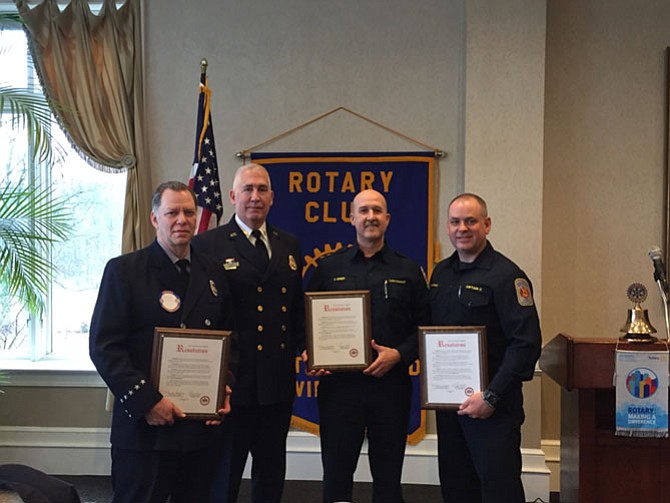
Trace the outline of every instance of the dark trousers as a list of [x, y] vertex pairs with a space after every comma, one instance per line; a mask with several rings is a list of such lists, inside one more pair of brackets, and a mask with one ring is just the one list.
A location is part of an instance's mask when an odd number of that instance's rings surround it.
[[373, 480], [373, 503], [402, 503], [401, 480], [412, 392], [411, 381], [404, 368], [402, 373], [398, 372], [380, 379], [359, 374], [335, 374], [323, 377], [319, 386], [318, 404], [320, 419], [320, 432], [323, 468], [323, 502], [328, 503], [343, 501], [352, 501], [353, 479], [364, 438], [367, 432], [369, 464]]
[[293, 401], [287, 401], [282, 403], [264, 406], [247, 407], [235, 406], [223, 424], [223, 454], [218, 462], [212, 492], [212, 503], [236, 503], [242, 478], [249, 452], [252, 457], [251, 477], [252, 481], [252, 503], [280, 503], [284, 485], [286, 466], [286, 440], [290, 424]]
[[192, 503], [197, 501], [204, 502], [208, 501], [213, 469], [218, 458], [218, 444], [207, 449], [187, 452], [159, 451], [136, 451], [120, 449], [112, 447], [112, 469], [113, 503], [165, 503], [170, 496], [170, 503]]
[[521, 438], [520, 428], [524, 420], [523, 400], [520, 388], [509, 393], [490, 418], [483, 420], [460, 416], [453, 411], [437, 411], [436, 416], [437, 422], [439, 471], [442, 495], [445, 502], [452, 503], [524, 503], [525, 497], [521, 477], [522, 464], [520, 448]]

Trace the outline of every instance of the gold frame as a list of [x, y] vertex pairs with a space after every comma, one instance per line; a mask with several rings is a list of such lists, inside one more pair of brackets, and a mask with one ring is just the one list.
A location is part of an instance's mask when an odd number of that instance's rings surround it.
[[[187, 415], [185, 419], [198, 420], [220, 420], [221, 416], [216, 411], [224, 407], [226, 395], [226, 384], [229, 365], [230, 351], [232, 340], [232, 332], [220, 330], [194, 329], [171, 328], [165, 327], [155, 327], [154, 332], [151, 372], [151, 381], [158, 391], [164, 394], [161, 390], [160, 376], [163, 363], [163, 351], [165, 338], [201, 339], [205, 340], [214, 338], [221, 339], [223, 345], [218, 370], [218, 380], [216, 397], [208, 403], [213, 409], [213, 413], [204, 413], [184, 411]], [[176, 400], [167, 395], [174, 403], [184, 409]]]

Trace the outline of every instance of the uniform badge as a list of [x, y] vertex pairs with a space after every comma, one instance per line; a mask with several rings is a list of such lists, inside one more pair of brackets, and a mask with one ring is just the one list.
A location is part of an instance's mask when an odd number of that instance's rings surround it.
[[293, 255], [289, 255], [288, 260], [289, 262], [289, 266], [293, 271], [297, 271], [297, 264], [295, 259]]
[[239, 261], [238, 261], [234, 258], [228, 258], [224, 260], [223, 266], [224, 270], [228, 271], [229, 270], [236, 270], [239, 266]]
[[515, 287], [518, 301], [519, 305], [524, 306], [533, 306], [534, 304], [533, 298], [531, 292], [530, 286], [527, 280], [523, 278], [516, 278], [515, 281]]
[[171, 313], [177, 311], [180, 307], [181, 303], [181, 299], [177, 294], [172, 291], [168, 290], [162, 291], [159, 299], [159, 303], [164, 310]]
[[215, 297], [218, 297], [218, 290], [216, 285], [214, 281], [213, 280], [209, 280], [209, 283], [210, 289], [212, 293]]

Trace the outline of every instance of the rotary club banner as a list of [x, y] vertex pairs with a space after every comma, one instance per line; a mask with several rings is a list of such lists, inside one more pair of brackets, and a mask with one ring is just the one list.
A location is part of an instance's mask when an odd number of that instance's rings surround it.
[[[386, 196], [391, 222], [385, 236], [388, 246], [420, 263], [429, 276], [434, 261], [433, 250], [433, 180], [435, 159], [433, 152], [395, 152], [391, 153], [252, 153], [250, 159], [268, 168], [275, 197], [270, 219], [273, 224], [299, 236], [304, 256], [303, 281], [307, 283], [320, 257], [355, 242], [355, 232], [349, 219], [351, 201], [358, 192], [365, 189], [374, 189]], [[318, 393], [318, 380], [305, 375], [304, 364], [296, 357], [296, 401], [291, 425], [318, 435], [318, 416], [316, 400]], [[408, 442], [416, 445], [425, 435], [425, 412], [420, 409], [420, 362], [416, 361], [409, 369], [414, 385], [412, 411], [408, 433]]]
[[615, 436], [668, 438], [668, 351], [634, 351], [616, 350], [615, 358], [616, 415]]

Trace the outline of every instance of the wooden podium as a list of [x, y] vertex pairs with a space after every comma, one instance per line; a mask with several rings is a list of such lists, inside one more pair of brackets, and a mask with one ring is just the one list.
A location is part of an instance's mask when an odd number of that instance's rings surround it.
[[[614, 355], [617, 344], [617, 339], [574, 338], [560, 334], [544, 346], [539, 367], [561, 386], [561, 456], [560, 501], [566, 503], [670, 502], [670, 439], [615, 437], [615, 396], [613, 382], [615, 362]], [[666, 351], [665, 342], [631, 344], [621, 342], [618, 349], [651, 351]]]

